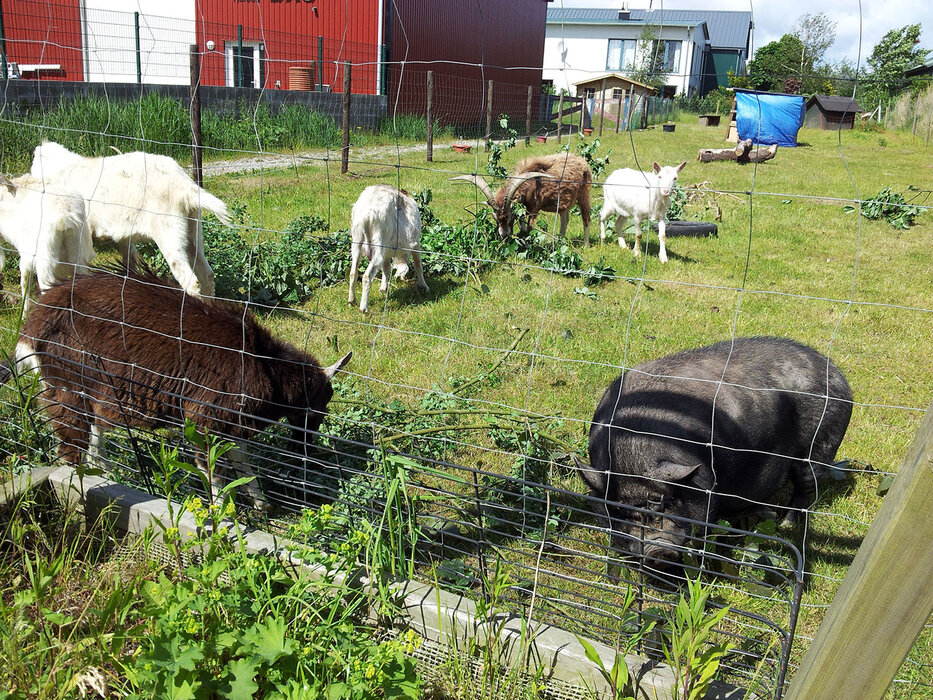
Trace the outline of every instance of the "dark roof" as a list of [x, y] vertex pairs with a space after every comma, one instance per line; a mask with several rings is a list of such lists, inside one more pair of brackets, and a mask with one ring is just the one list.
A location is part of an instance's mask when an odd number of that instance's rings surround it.
[[858, 114], [864, 111], [854, 99], [848, 97], [824, 95], [813, 95], [807, 100], [806, 107], [808, 108], [816, 102], [824, 112], [851, 113]]
[[625, 19], [620, 19], [618, 9], [572, 8], [550, 8], [547, 12], [547, 24], [598, 24], [607, 25], [642, 24], [688, 26], [707, 24], [711, 48], [726, 48], [743, 49], [747, 47], [752, 21], [751, 12], [729, 11], [707, 11], [664, 9], [652, 10], [642, 10], [632, 9]]

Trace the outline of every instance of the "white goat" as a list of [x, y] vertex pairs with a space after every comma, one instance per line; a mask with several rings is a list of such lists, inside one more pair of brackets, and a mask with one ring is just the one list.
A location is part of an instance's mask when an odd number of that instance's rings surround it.
[[[33, 284], [37, 283], [40, 291], [45, 291], [58, 281], [71, 277], [78, 269], [87, 267], [94, 255], [91, 237], [86, 220], [84, 200], [80, 193], [62, 186], [50, 184], [44, 186], [26, 174], [11, 182], [0, 174], [0, 236], [16, 248], [19, 255], [20, 281], [25, 313], [32, 307]], [[0, 245], [0, 269], [5, 264], [5, 252]]]
[[200, 216], [203, 209], [212, 212], [225, 224], [231, 222], [227, 208], [221, 200], [197, 186], [183, 169], [171, 157], [137, 152], [92, 158], [79, 155], [54, 142], [45, 142], [35, 149], [31, 175], [39, 180], [68, 186], [80, 192], [85, 199], [88, 224], [94, 238], [115, 240], [118, 244], [125, 263], [135, 268], [136, 260], [135, 239], [150, 240], [156, 244], [168, 263], [173, 276], [187, 292], [198, 295], [214, 293], [214, 274], [205, 257]]
[[425, 292], [430, 291], [423, 277], [420, 244], [422, 224], [416, 203], [410, 195], [390, 185], [380, 184], [365, 188], [352, 208], [351, 247], [351, 265], [348, 304], [355, 304], [355, 287], [358, 276], [360, 253], [370, 259], [370, 264], [362, 276], [362, 290], [360, 310], [364, 312], [368, 311], [368, 301], [371, 282], [378, 272], [382, 271], [381, 291], [386, 292], [388, 288], [388, 277], [393, 263], [396, 270], [396, 277], [400, 279], [408, 274], [410, 253], [418, 287]]
[[646, 220], [658, 222], [659, 241], [660, 245], [659, 260], [667, 263], [666, 242], [666, 220], [672, 191], [677, 182], [679, 172], [687, 165], [685, 160], [679, 165], [662, 167], [655, 161], [652, 173], [626, 168], [613, 171], [605, 181], [603, 191], [604, 199], [600, 217], [600, 239], [606, 240], [606, 222], [610, 216], [617, 215], [615, 229], [619, 244], [623, 248], [627, 248], [623, 235], [625, 221], [632, 217], [635, 228], [635, 240], [633, 252], [636, 257], [641, 255], [640, 241], [642, 236], [641, 223]]

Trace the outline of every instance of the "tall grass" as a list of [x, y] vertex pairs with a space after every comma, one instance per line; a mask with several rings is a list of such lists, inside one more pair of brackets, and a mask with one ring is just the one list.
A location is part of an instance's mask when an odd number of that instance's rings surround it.
[[[138, 150], [167, 155], [185, 162], [190, 156], [191, 132], [190, 117], [186, 106], [167, 96], [151, 93], [137, 100], [115, 100], [93, 95], [71, 100], [62, 100], [47, 110], [24, 108], [9, 103], [0, 114], [0, 170], [11, 173], [28, 171], [34, 147], [44, 140], [52, 140], [85, 155], [111, 155], [114, 148], [122, 152]], [[324, 114], [294, 104], [275, 111], [265, 104], [253, 107], [243, 103], [223, 111], [202, 109], [202, 144], [213, 152], [334, 148], [341, 143], [341, 132], [336, 122]], [[361, 145], [396, 136], [405, 140], [423, 139], [426, 132], [425, 119], [417, 117], [401, 116], [394, 120], [384, 120], [375, 136], [361, 129], [354, 129], [350, 142]]]

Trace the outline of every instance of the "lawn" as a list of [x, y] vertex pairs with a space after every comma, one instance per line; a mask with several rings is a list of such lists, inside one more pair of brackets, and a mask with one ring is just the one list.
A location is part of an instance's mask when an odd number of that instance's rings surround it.
[[[386, 297], [374, 285], [368, 315], [347, 304], [347, 281], [320, 287], [307, 300], [284, 309], [267, 299], [257, 308], [268, 326], [329, 364], [349, 349], [355, 353], [347, 377], [340, 382], [325, 431], [393, 441], [396, 448], [482, 472], [542, 481], [555, 488], [555, 525], [515, 526], [521, 504], [543, 509], [539, 490], [532, 499], [503, 493], [489, 501], [514, 536], [498, 543], [486, 556], [511, 561], [520, 577], [533, 577], [541, 532], [554, 534], [540, 578], [543, 611], [559, 621], [575, 617], [566, 600], [588, 599], [596, 609], [575, 614], [602, 637], [617, 590], [605, 582], [598, 555], [606, 537], [583, 518], [570, 493], [586, 491], [580, 478], [549, 452], [573, 450], [584, 456], [589, 421], [604, 389], [624, 368], [680, 350], [746, 334], [788, 336], [830, 354], [852, 385], [856, 406], [838, 458], [851, 460], [851, 482], [823, 493], [806, 527], [784, 528], [778, 534], [803, 552], [806, 582], [789, 675], [801, 658], [881, 501], [877, 488], [885, 475], [897, 471], [929, 402], [933, 382], [931, 322], [933, 218], [926, 209], [906, 231], [844, 211], [843, 205], [869, 199], [887, 187], [926, 206], [932, 174], [929, 148], [907, 134], [868, 131], [832, 132], [802, 130], [798, 149], [779, 149], [775, 158], [757, 165], [695, 161], [698, 148], [725, 148], [724, 129], [700, 127], [685, 113], [672, 134], [658, 129], [601, 136], [597, 156], [610, 155], [608, 170], [687, 162], [679, 181], [693, 196], [685, 217], [712, 221], [719, 210], [717, 237], [668, 237], [668, 264], [658, 262], [656, 235], [647, 235], [647, 254], [638, 259], [610, 238], [600, 244], [595, 213], [590, 248], [583, 248], [580, 217], [572, 216], [567, 241], [555, 239], [556, 215], [538, 218], [548, 231], [540, 244], [555, 251], [569, 243], [582, 257], [583, 266], [610, 266], [614, 278], [590, 285], [526, 257], [495, 259], [464, 274], [427, 275], [430, 293], [419, 295], [412, 281], [393, 282]], [[287, 170], [256, 170], [207, 178], [205, 188], [245, 212], [237, 233], [251, 245], [274, 240], [298, 217], [323, 216], [322, 238], [349, 228], [351, 206], [366, 185], [388, 182], [415, 194], [431, 189], [431, 210], [445, 224], [461, 222], [469, 236], [486, 235], [473, 219], [481, 196], [469, 185], [448, 181], [457, 174], [485, 173], [486, 155], [480, 142], [464, 155], [437, 143], [431, 164], [421, 150], [372, 149], [340, 175], [339, 152], [315, 153]], [[464, 518], [471, 489], [469, 470], [415, 472], [424, 517]], [[717, 601], [787, 626], [789, 614], [786, 586], [764, 594], [711, 576]], [[920, 641], [895, 693], [922, 694], [931, 682], [929, 640]], [[760, 650], [776, 643], [774, 628], [752, 629], [751, 617], [732, 616], [729, 630]], [[485, 564], [475, 551], [443, 554], [418, 575], [443, 579], [453, 561], [468, 570]], [[553, 135], [546, 143], [520, 144], [502, 156], [507, 169], [523, 156], [557, 152]], [[418, 418], [417, 426], [382, 423], [393, 400], [396, 413]], [[399, 439], [400, 432], [431, 429], [431, 440]], [[443, 423], [424, 422], [427, 413], [447, 410]], [[453, 491], [448, 504], [426, 495]], [[575, 133], [568, 141], [575, 151], [582, 141]], [[208, 242], [207, 259], [221, 255]], [[598, 183], [592, 201], [602, 201]], [[7, 312], [2, 327], [14, 326]]]

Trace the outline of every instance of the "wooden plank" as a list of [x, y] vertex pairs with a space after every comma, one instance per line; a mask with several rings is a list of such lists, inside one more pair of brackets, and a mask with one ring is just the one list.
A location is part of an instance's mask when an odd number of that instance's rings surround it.
[[346, 174], [348, 170], [349, 155], [350, 149], [350, 139], [349, 135], [350, 131], [351, 93], [351, 62], [344, 62], [344, 69], [343, 119], [341, 161], [341, 174]]
[[839, 698], [873, 699], [882, 697], [933, 610], [933, 590], [928, 577], [933, 566], [933, 407], [931, 403], [906, 457], [843, 581], [790, 687], [786, 700], [835, 700]]

